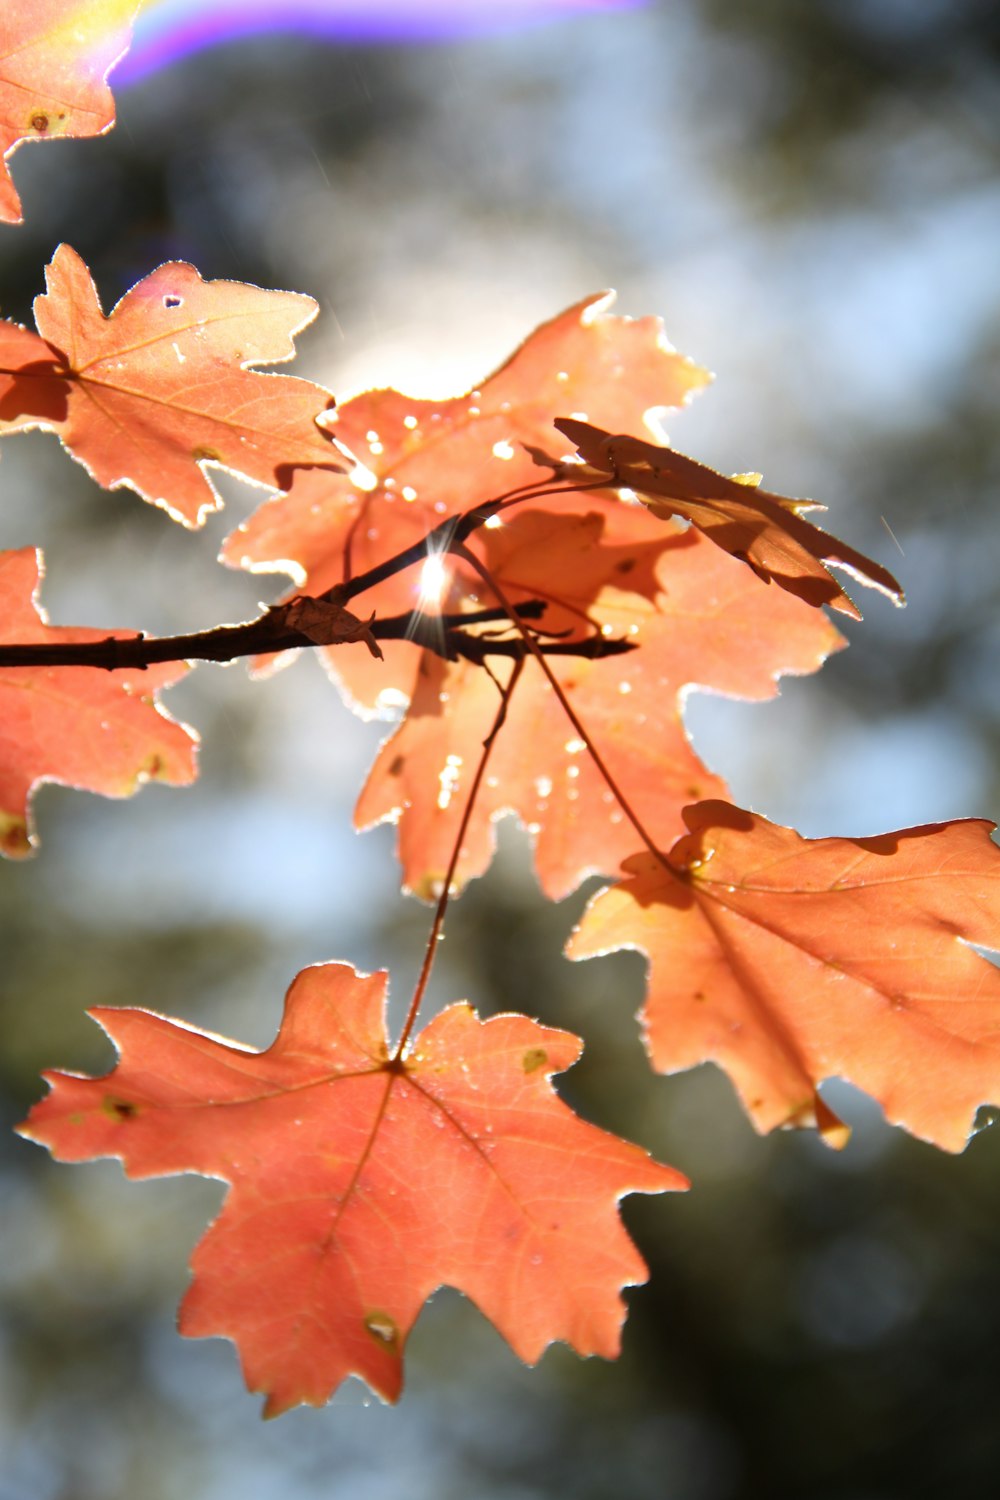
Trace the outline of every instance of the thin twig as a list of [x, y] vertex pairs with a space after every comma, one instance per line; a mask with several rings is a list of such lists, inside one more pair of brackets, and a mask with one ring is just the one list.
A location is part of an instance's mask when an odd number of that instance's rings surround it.
[[505, 688], [499, 684], [500, 702], [494, 722], [483, 744], [482, 752], [456, 834], [449, 863], [433, 919], [421, 969], [391, 1064], [398, 1066], [411, 1033], [427, 986], [444, 922], [460, 854], [494, 743], [505, 721], [510, 698], [523, 669], [525, 659], [523, 655], [514, 661], [512, 672]]
[[621, 810], [645, 846], [661, 863], [665, 863], [665, 856], [646, 829], [602, 757], [585, 726], [576, 713], [557, 678], [545, 659], [545, 655], [519, 617], [517, 607], [510, 603], [501, 586], [487, 566], [476, 557], [464, 544], [460, 543], [453, 547], [453, 552], [471, 565], [492, 591], [519, 632], [526, 648], [537, 660], [557, 699]]

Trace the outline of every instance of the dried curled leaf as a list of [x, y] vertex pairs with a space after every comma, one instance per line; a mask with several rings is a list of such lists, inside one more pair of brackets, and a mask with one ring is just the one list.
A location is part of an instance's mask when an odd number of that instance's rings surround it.
[[371, 627], [375, 617], [374, 612], [367, 621], [362, 621], [342, 607], [328, 601], [306, 597], [300, 597], [275, 610], [290, 629], [299, 631], [317, 645], [334, 645], [363, 640], [371, 655], [377, 659], [382, 660], [382, 650], [372, 634]]
[[616, 435], [581, 420], [558, 418], [554, 424], [575, 446], [588, 467], [580, 473], [582, 483], [605, 474], [614, 486], [633, 490], [655, 515], [665, 518], [677, 516], [689, 521], [725, 551], [748, 564], [763, 581], [774, 583], [813, 606], [827, 605], [858, 620], [860, 611], [829, 571], [827, 564], [841, 568], [863, 585], [877, 589], [898, 605], [904, 602], [901, 586], [888, 570], [804, 520], [804, 512], [819, 508], [814, 501], [790, 499], [759, 488], [759, 474], [728, 477], [673, 450], [626, 435]]

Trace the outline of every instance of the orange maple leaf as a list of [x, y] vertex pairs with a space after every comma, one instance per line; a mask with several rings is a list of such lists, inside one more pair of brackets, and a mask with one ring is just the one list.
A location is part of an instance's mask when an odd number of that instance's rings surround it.
[[814, 606], [826, 604], [858, 620], [860, 611], [826, 567], [829, 563], [846, 571], [860, 583], [878, 589], [898, 604], [904, 603], [901, 586], [888, 570], [804, 520], [803, 512], [825, 508], [812, 501], [790, 499], [759, 488], [759, 475], [728, 477], [669, 448], [624, 435], [615, 435], [585, 421], [558, 418], [554, 425], [575, 444], [587, 467], [581, 470], [582, 482], [605, 474], [619, 486], [634, 491], [656, 516], [682, 518], [692, 523], [721, 548], [748, 564], [763, 581], [772, 582]]
[[87, 137], [103, 134], [114, 124], [114, 102], [105, 78], [127, 50], [139, 0], [4, 0], [0, 21], [0, 154], [5, 160], [0, 163], [0, 221], [21, 223], [21, 203], [5, 162], [22, 143], [62, 136]]
[[[597, 659], [550, 656], [549, 665], [633, 809], [671, 837], [682, 830], [681, 809], [693, 800], [726, 794], [725, 784], [702, 764], [687, 740], [682, 721], [683, 696], [692, 684], [752, 699], [771, 697], [780, 672], [812, 672], [843, 640], [825, 617], [784, 594], [763, 589], [751, 574], [692, 532], [672, 535], [642, 509], [587, 496], [591, 514], [512, 511], [509, 524], [479, 532], [469, 545], [482, 555], [512, 604], [539, 598], [547, 603], [544, 626], [565, 640], [607, 637], [628, 640], [637, 650]], [[562, 899], [592, 872], [613, 873], [635, 845], [635, 834], [535, 659], [528, 659], [513, 693], [463, 843], [454, 882], [458, 887], [485, 870], [493, 854], [495, 820], [506, 810], [515, 812], [535, 836], [535, 862], [542, 888], [551, 899]], [[416, 691], [402, 726], [384, 743], [356, 807], [356, 824], [363, 828], [385, 819], [398, 822], [404, 885], [425, 898], [440, 890], [484, 740], [498, 708], [497, 686], [480, 666], [466, 661], [447, 663], [427, 651], [421, 658]], [[478, 582], [480, 603], [493, 603], [487, 584]], [[494, 658], [494, 670], [506, 678], [510, 666]]]
[[624, 1310], [620, 1289], [646, 1278], [646, 1269], [615, 1211], [623, 1194], [683, 1188], [685, 1179], [641, 1150], [578, 1119], [553, 1091], [549, 1076], [572, 1065], [581, 1050], [576, 1038], [515, 1014], [481, 1021], [467, 1004], [453, 1004], [434, 1018], [398, 1063], [389, 1056], [384, 1021], [386, 975], [362, 976], [343, 964], [305, 969], [288, 990], [283, 1023], [273, 1045], [259, 1053], [141, 1010], [93, 1010], [122, 1055], [114, 1071], [100, 1080], [50, 1073], [51, 1093], [33, 1109], [22, 1131], [65, 1161], [118, 1156], [132, 1178], [196, 1171], [231, 1183], [224, 1208], [193, 1254], [194, 1279], [181, 1307], [180, 1330], [188, 1336], [227, 1336], [238, 1346], [248, 1387], [267, 1394], [267, 1416], [301, 1403], [322, 1404], [345, 1377], [355, 1373], [390, 1402], [401, 1392], [404, 1343], [423, 1304], [440, 1284], [460, 1288], [492, 1320], [520, 1357], [533, 1364], [552, 1340], [565, 1340], [582, 1354], [617, 1355]]
[[204, 282], [192, 265], [168, 262], [135, 285], [105, 317], [94, 284], [82, 259], [68, 245], [61, 245], [46, 272], [47, 292], [34, 301], [38, 335], [8, 323], [0, 336], [0, 431], [42, 427], [57, 432], [70, 453], [106, 488], [130, 487], [188, 526], [197, 526], [221, 503], [202, 465], [218, 464], [260, 484], [285, 486], [297, 466], [319, 466], [339, 473], [345, 467], [334, 441], [316, 420], [335, 405], [330, 392], [304, 379], [254, 370], [251, 366], [284, 362], [294, 356], [294, 336], [312, 321], [318, 306], [311, 297], [224, 281]]
[[868, 838], [811, 840], [722, 802], [709, 801], [684, 811], [689, 832], [664, 856], [637, 854], [623, 864], [624, 880], [594, 897], [568, 947], [569, 957], [584, 958], [628, 946], [650, 957], [649, 991], [644, 1017], [647, 1043], [655, 1068], [670, 1073], [713, 1059], [730, 1075], [758, 1130], [818, 1122], [832, 1144], [843, 1144], [847, 1133], [816, 1094], [821, 1081], [839, 1075], [878, 1099], [890, 1121], [950, 1151], [964, 1147], [977, 1106], [1000, 1099], [1000, 970], [968, 946], [1000, 944], [1000, 852], [990, 839], [992, 824], [976, 819], [924, 826]]
[[[183, 677], [188, 669], [182, 662], [141, 670], [110, 673], [95, 667], [0, 668], [0, 853], [17, 856], [28, 854], [37, 841], [31, 826], [30, 800], [40, 782], [54, 781], [115, 797], [129, 796], [151, 778], [182, 786], [194, 780], [196, 736], [155, 703], [155, 692]], [[95, 641], [129, 634], [91, 629], [50, 627], [34, 600], [41, 581], [41, 556], [30, 548], [0, 553], [0, 641], [26, 644]]]
[[[288, 571], [302, 590], [316, 595], [415, 544], [442, 520], [517, 487], [540, 480], [538, 468], [524, 445], [555, 443], [554, 412], [584, 411], [609, 425], [641, 427], [647, 414], [685, 403], [710, 377], [667, 343], [659, 318], [632, 319], [608, 314], [611, 294], [588, 298], [535, 330], [505, 364], [472, 392], [444, 401], [420, 400], [393, 390], [372, 391], [342, 403], [334, 429], [339, 440], [362, 460], [368, 473], [338, 479], [319, 473], [297, 475], [288, 493], [264, 503], [223, 545], [223, 561], [257, 571]], [[384, 646], [385, 663], [377, 669], [344, 653], [329, 653], [328, 666], [357, 706], [370, 711], [387, 691], [395, 703], [414, 692], [416, 667], [413, 650], [391, 641]], [[383, 617], [408, 611], [418, 603], [421, 582], [415, 569], [368, 590], [364, 603]]]

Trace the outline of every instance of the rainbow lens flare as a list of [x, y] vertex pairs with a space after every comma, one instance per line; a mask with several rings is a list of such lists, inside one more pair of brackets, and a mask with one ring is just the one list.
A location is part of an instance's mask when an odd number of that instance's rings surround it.
[[231, 39], [271, 33], [299, 34], [330, 42], [373, 44], [440, 41], [507, 31], [575, 14], [634, 9], [645, 0], [148, 0], [137, 19], [132, 49], [115, 71], [116, 86], [131, 83], [188, 55]]

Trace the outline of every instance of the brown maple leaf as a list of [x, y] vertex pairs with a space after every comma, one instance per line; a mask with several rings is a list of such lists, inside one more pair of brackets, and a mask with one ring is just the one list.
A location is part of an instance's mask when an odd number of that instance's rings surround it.
[[842, 1144], [847, 1134], [816, 1093], [821, 1081], [838, 1075], [878, 1099], [890, 1121], [950, 1151], [964, 1147], [978, 1105], [1000, 1100], [1000, 971], [968, 945], [1000, 946], [1000, 852], [990, 839], [991, 823], [975, 820], [929, 825], [863, 839], [809, 839], [723, 802], [709, 801], [684, 811], [688, 832], [666, 855], [636, 854], [623, 864], [624, 880], [594, 897], [568, 947], [570, 958], [585, 958], [624, 947], [637, 948], [650, 957], [649, 991], [643, 1018], [653, 1067], [671, 1073], [711, 1059], [727, 1071], [758, 1130], [819, 1122], [831, 1143]]
[[127, 50], [139, 0], [5, 0], [0, 15], [0, 157], [0, 221], [21, 223], [21, 203], [5, 161], [25, 142], [62, 137], [87, 137], [103, 134], [114, 124], [114, 102], [105, 78]]
[[[516, 511], [503, 527], [483, 530], [473, 542], [512, 603], [543, 599], [545, 628], [561, 640], [626, 639], [636, 650], [606, 658], [550, 657], [549, 665], [635, 812], [668, 840], [682, 830], [681, 809], [692, 800], [725, 794], [725, 784], [702, 764], [687, 740], [682, 721], [683, 694], [693, 685], [750, 698], [772, 697], [780, 672], [811, 672], [843, 641], [825, 618], [786, 595], [763, 589], [750, 574], [693, 533], [671, 535], [643, 509], [587, 497], [595, 509], [586, 516]], [[528, 659], [515, 689], [465, 836], [454, 882], [459, 887], [489, 866], [495, 840], [494, 822], [505, 811], [515, 812], [535, 836], [535, 863], [542, 888], [551, 899], [561, 899], [593, 872], [613, 873], [635, 843], [635, 833], [535, 659]], [[354, 815], [360, 828], [386, 819], [398, 823], [404, 886], [426, 898], [437, 892], [444, 878], [482, 746], [498, 707], [498, 689], [481, 667], [467, 661], [448, 663], [428, 651], [421, 657], [417, 688], [402, 726], [383, 744]], [[493, 603], [487, 584], [480, 581], [478, 603]], [[496, 663], [495, 671], [507, 677], [510, 663]]]
[[[557, 442], [553, 419], [556, 412], [583, 411], [610, 425], [639, 426], [650, 411], [684, 404], [708, 379], [708, 375], [669, 346], [658, 318], [629, 319], [607, 313], [608, 296], [588, 298], [535, 330], [503, 366], [470, 393], [443, 401], [420, 400], [393, 390], [371, 391], [341, 404], [334, 429], [339, 440], [363, 461], [367, 472], [338, 478], [316, 472], [297, 475], [288, 493], [266, 502], [224, 544], [222, 560], [254, 571], [291, 571], [300, 589], [314, 596], [419, 542], [440, 521], [540, 477], [525, 445]], [[369, 711], [388, 698], [395, 706], [415, 690], [416, 658], [406, 644], [385, 643], [385, 663], [376, 669], [355, 654], [328, 653], [328, 666], [356, 706]], [[415, 567], [366, 592], [365, 604], [383, 618], [436, 604], [421, 597], [420, 569]]]
[[400, 1394], [405, 1341], [424, 1302], [440, 1284], [458, 1287], [489, 1317], [523, 1360], [533, 1364], [552, 1340], [565, 1340], [581, 1354], [617, 1355], [624, 1308], [620, 1288], [645, 1280], [647, 1270], [615, 1212], [623, 1194], [684, 1188], [685, 1179], [638, 1148], [581, 1121], [556, 1095], [549, 1079], [578, 1059], [578, 1039], [513, 1013], [481, 1021], [467, 1004], [454, 1004], [433, 1018], [398, 1064], [390, 1056], [384, 1025], [385, 975], [363, 976], [340, 964], [305, 969], [288, 992], [282, 1026], [272, 1046], [260, 1053], [144, 1011], [101, 1009], [91, 1012], [121, 1051], [119, 1065], [104, 1079], [50, 1073], [51, 1092], [32, 1112], [21, 1132], [45, 1144], [63, 1161], [118, 1156], [132, 1178], [196, 1171], [231, 1183], [225, 1206], [193, 1254], [194, 1279], [181, 1307], [180, 1329], [187, 1336], [225, 1336], [237, 1344], [249, 1388], [267, 1393], [267, 1416], [301, 1403], [322, 1404], [348, 1375], [358, 1375], [390, 1402]]
[[130, 289], [106, 317], [102, 312], [94, 283], [83, 261], [68, 245], [61, 245], [46, 272], [47, 292], [34, 301], [38, 336], [8, 323], [0, 338], [0, 430], [14, 431], [40, 427], [56, 431], [69, 451], [106, 488], [128, 486], [187, 526], [196, 526], [221, 503], [203, 466], [216, 463], [263, 485], [287, 485], [296, 466], [320, 466], [339, 473], [346, 466], [333, 441], [316, 420], [335, 405], [333, 395], [313, 382], [250, 368], [293, 358], [294, 336], [314, 318], [318, 305], [309, 297], [226, 281], [204, 282], [192, 265], [165, 263]]
[[[109, 672], [89, 667], [0, 668], [0, 853], [17, 856], [28, 854], [38, 841], [31, 827], [30, 804], [35, 787], [46, 780], [118, 797], [130, 795], [151, 778], [182, 786], [194, 780], [196, 738], [192, 730], [172, 719], [155, 701], [156, 692], [181, 678], [189, 669], [181, 662], [141, 670]], [[92, 629], [51, 627], [35, 601], [41, 578], [41, 557], [32, 548], [0, 553], [0, 641], [25, 643], [95, 641], [129, 634]]]

